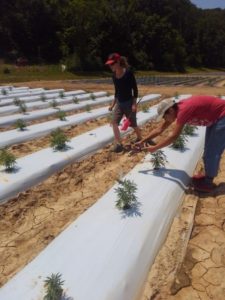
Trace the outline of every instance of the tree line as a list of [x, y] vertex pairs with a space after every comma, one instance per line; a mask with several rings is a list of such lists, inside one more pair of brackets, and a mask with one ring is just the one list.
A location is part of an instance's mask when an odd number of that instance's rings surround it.
[[14, 62], [17, 57], [25, 57], [31, 63], [65, 63], [73, 71], [88, 71], [103, 70], [104, 62], [110, 52], [118, 52], [128, 57], [131, 64], [137, 69], [145, 70], [178, 71], [184, 71], [187, 66], [198, 67], [225, 68], [225, 10], [219, 9], [203, 10], [198, 8], [188, 0], [28, 0], [1, 0], [0, 9], [0, 57], [7, 62]]

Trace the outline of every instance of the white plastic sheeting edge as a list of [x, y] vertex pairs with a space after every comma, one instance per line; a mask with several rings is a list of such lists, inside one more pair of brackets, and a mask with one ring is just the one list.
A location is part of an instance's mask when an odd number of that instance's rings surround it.
[[[51, 104], [52, 100], [48, 99], [45, 101], [40, 101], [30, 102], [26, 103], [26, 107], [28, 111], [31, 110], [42, 108], [42, 109], [47, 108], [52, 105]], [[4, 106], [0, 107], [0, 115], [5, 115], [18, 112], [20, 111], [20, 108], [18, 106], [14, 105], [7, 105], [9, 106]], [[73, 102], [73, 96], [67, 96], [69, 97], [59, 98], [59, 97], [54, 100], [60, 105]], [[106, 95], [108, 93], [104, 92], [94, 92], [96, 93], [92, 93], [96, 98], [95, 100], [101, 99], [98, 97], [102, 97]], [[84, 95], [78, 95], [75, 97], [79, 100], [84, 100], [89, 99], [91, 94], [86, 94]]]
[[136, 166], [126, 177], [137, 184], [138, 189], [136, 194], [139, 202], [135, 208], [122, 212], [118, 211], [115, 207], [116, 196], [115, 189], [116, 185], [111, 189], [44, 249], [37, 257], [0, 289], [0, 299], [9, 300], [19, 299], [28, 300], [42, 299], [44, 295], [44, 279], [54, 273], [61, 273], [67, 298], [77, 300], [135, 300], [140, 294], [145, 279], [158, 251], [165, 239], [173, 219], [180, 205], [185, 188], [189, 181], [189, 177], [192, 173], [202, 153], [205, 128], [199, 128], [197, 136], [189, 137], [185, 152], [176, 151], [169, 148], [164, 149], [168, 162], [166, 169], [153, 172], [149, 154], [145, 162]]
[[[13, 144], [24, 142], [28, 140], [34, 139], [48, 134], [53, 130], [60, 127], [61, 128], [77, 124], [83, 123], [89, 120], [105, 116], [110, 114], [108, 107], [104, 107], [98, 109], [66, 117], [66, 121], [54, 120], [50, 121], [39, 124], [29, 126], [28, 125], [24, 131], [16, 130], [5, 131], [0, 133], [0, 148], [2, 147], [9, 146]], [[154, 95], [149, 95], [142, 99], [143, 103], [156, 99]], [[110, 99], [110, 102], [113, 98], [113, 95]]]
[[[25, 121], [30, 121], [56, 114], [57, 110], [52, 108], [48, 108], [50, 109], [45, 109], [29, 112], [31, 113], [21, 114], [17, 114], [10, 116], [4, 116], [0, 117], [0, 126], [6, 126], [14, 123], [19, 119], [21, 119]], [[114, 97], [115, 96], [110, 96], [108, 97], [102, 97], [98, 99], [95, 99], [95, 101], [91, 100], [83, 101], [81, 103], [73, 104], [68, 104], [63, 106], [59, 106], [58, 108], [66, 112], [67, 111], [71, 111], [80, 109], [84, 108], [88, 105], [91, 107], [101, 104], [105, 104], [111, 102]], [[152, 95], [147, 95], [143, 98], [141, 103], [142, 103], [147, 99], [149, 100], [147, 101], [154, 100], [160, 98], [161, 94], [150, 94]]]
[[36, 89], [31, 89], [24, 91], [16, 91], [15, 93], [13, 92], [6, 95], [0, 96], [0, 101], [4, 101], [5, 99], [17, 97], [23, 96], [24, 97], [32, 95], [38, 95], [44, 92], [48, 92], [48, 90], [44, 90], [43, 88], [34, 88]]

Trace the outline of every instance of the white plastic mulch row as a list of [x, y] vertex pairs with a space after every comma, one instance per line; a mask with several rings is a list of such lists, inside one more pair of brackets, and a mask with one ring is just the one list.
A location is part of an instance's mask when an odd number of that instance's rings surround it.
[[188, 142], [185, 151], [176, 151], [170, 148], [165, 148], [164, 152], [168, 160], [165, 169], [153, 172], [150, 155], [146, 156], [145, 162], [136, 166], [125, 178], [137, 183], [137, 194], [138, 204], [133, 208], [123, 212], [116, 209], [115, 204], [117, 197], [114, 186], [102, 197], [44, 249], [37, 257], [0, 289], [0, 299], [9, 300], [19, 299], [28, 300], [43, 299], [45, 293], [44, 288], [44, 279], [52, 274], [60, 273], [64, 281], [65, 299], [88, 300], [136, 300], [140, 295], [144, 281], [159, 249], [164, 241], [174, 218], [182, 201], [182, 196], [202, 152], [204, 137], [204, 128], [199, 128], [196, 136], [188, 138]]
[[[74, 96], [69, 99], [72, 99], [76, 97], [78, 101], [82, 100], [89, 99], [92, 94], [93, 96], [93, 93], [86, 93], [85, 91], [81, 90], [70, 91], [64, 92], [64, 90], [62, 90], [63, 94], [63, 98], [60, 93], [61, 92], [57, 92], [57, 90], [52, 90], [52, 93], [47, 94], [43, 93], [42, 94], [37, 96], [17, 97], [20, 100], [26, 104], [30, 102], [42, 101], [42, 104], [45, 101], [55, 99], [56, 101], [66, 97], [67, 98], [70, 96]], [[15, 98], [13, 99], [7, 99], [1, 102], [0, 101], [0, 106], [4, 106], [12, 104], [14, 104], [14, 102]], [[83, 93], [83, 97], [80, 97], [80, 100], [78, 96], [82, 95]], [[108, 94], [105, 92], [104, 92], [104, 95]], [[101, 93], [100, 95], [101, 97], [101, 95], [103, 92], [99, 92]], [[43, 101], [42, 97], [43, 98], [44, 96], [44, 101]], [[95, 96], [97, 97], [98, 96], [99, 98], [99, 95]]]
[[[104, 107], [87, 112], [85, 112], [66, 117], [66, 121], [54, 120], [29, 126], [28, 125], [24, 131], [17, 130], [13, 130], [2, 132], [0, 134], [0, 148], [23, 142], [37, 138], [46, 135], [56, 128], [61, 128], [79, 124], [94, 119], [105, 116], [110, 114], [108, 107]], [[142, 99], [142, 103], [143, 103], [158, 99], [161, 96], [158, 94], [151, 95], [147, 95]], [[113, 97], [112, 95], [109, 101], [112, 101]]]
[[22, 96], [24, 97], [32, 95], [39, 95], [43, 93], [43, 92], [47, 92], [49, 90], [45, 90], [42, 88], [33, 88], [35, 89], [21, 90], [9, 92], [7, 95], [0, 95], [0, 101], [3, 101], [10, 98], [14, 99], [12, 98], [16, 97], [22, 97]]
[[[0, 169], [0, 204], [15, 196], [19, 193], [39, 183], [72, 162], [82, 159], [113, 141], [113, 133], [110, 125], [106, 125], [85, 133], [70, 140], [68, 144], [69, 148], [65, 151], [55, 151], [51, 148], [46, 148], [39, 151], [18, 159], [17, 162], [17, 171], [10, 173], [5, 173], [3, 166]], [[155, 105], [149, 112], [139, 112], [137, 115], [137, 120], [139, 125], [143, 124], [157, 116], [156, 107]], [[130, 128], [123, 134], [127, 134], [132, 129]]]
[[[47, 108], [51, 106], [52, 100], [50, 99], [45, 100], [47, 101], [40, 101], [30, 102], [26, 103], [26, 107], [28, 111], [42, 108], [41, 109]], [[0, 115], [2, 116], [18, 112], [20, 111], [20, 107], [15, 105], [7, 105], [9, 106], [4, 106], [0, 107]], [[67, 104], [73, 102], [74, 96], [67, 96], [69, 97], [59, 98], [59, 97], [54, 100], [59, 104]], [[80, 96], [80, 92], [79, 90], [77, 95], [76, 93], [76, 97], [78, 101], [83, 100], [89, 99], [91, 95], [91, 94], [81, 94]], [[94, 92], [96, 93], [92, 93], [96, 98], [106, 96], [107, 93], [105, 92]]]
[[46, 90], [42, 88], [34, 88], [36, 89], [21, 90], [9, 92], [7, 95], [0, 95], [0, 101], [3, 102], [7, 99], [14, 99], [16, 97], [27, 97], [40, 95], [45, 94], [49, 94], [57, 92], [62, 92], [65, 90], [63, 89]]

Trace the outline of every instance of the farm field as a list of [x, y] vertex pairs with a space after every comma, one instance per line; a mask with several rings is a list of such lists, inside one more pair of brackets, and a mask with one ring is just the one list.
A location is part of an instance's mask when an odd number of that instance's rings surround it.
[[[82, 161], [74, 163], [46, 180], [42, 183], [20, 194], [15, 198], [0, 206], [0, 285], [6, 283], [14, 274], [20, 270], [76, 218], [85, 211], [107, 191], [114, 183], [119, 174], [128, 172], [144, 157], [145, 153], [130, 156], [129, 153], [117, 154], [111, 152], [111, 146], [106, 146], [90, 157]], [[214, 195], [204, 196], [187, 191], [180, 214], [175, 219], [165, 247], [161, 251], [150, 273], [141, 299], [223, 299], [224, 291], [223, 280], [225, 273], [224, 257], [225, 249], [225, 229], [224, 225], [225, 211], [225, 157], [223, 157], [220, 173], [216, 180], [219, 187]], [[194, 86], [190, 87], [178, 86], [153, 86], [139, 85], [140, 95], [160, 93], [163, 97], [173, 96], [177, 94], [200, 94], [225, 95], [225, 81], [221, 81], [213, 86]], [[113, 94], [112, 84], [72, 82], [66, 81], [38, 81], [11, 85], [18, 86], [40, 87], [52, 89], [61, 87], [66, 90], [105, 91]], [[18, 145], [12, 146], [11, 150], [19, 157], [41, 149], [48, 144], [48, 137], [35, 141], [28, 142]], [[82, 125], [77, 125], [67, 130], [69, 135], [74, 136], [95, 128], [108, 122], [107, 118], [102, 118], [98, 120], [92, 120]], [[188, 234], [194, 217], [194, 226], [183, 262], [183, 248], [180, 232]], [[142, 127], [143, 136], [156, 125], [150, 122]], [[129, 144], [135, 137], [131, 135], [124, 137], [125, 144]], [[199, 162], [198, 169], [202, 168]], [[219, 270], [215, 276], [215, 270]]]

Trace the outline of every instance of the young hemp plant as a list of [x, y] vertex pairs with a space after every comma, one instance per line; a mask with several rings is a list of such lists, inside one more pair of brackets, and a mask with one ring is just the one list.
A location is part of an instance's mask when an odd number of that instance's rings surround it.
[[91, 110], [90, 104], [89, 106], [88, 103], [85, 107], [86, 112], [90, 112]]
[[115, 189], [117, 196], [116, 207], [120, 210], [125, 210], [131, 208], [132, 206], [133, 205], [137, 203], [137, 198], [135, 193], [137, 190], [137, 185], [133, 182], [131, 180], [125, 179], [123, 180], [117, 180], [119, 184], [119, 187]]
[[21, 104], [21, 100], [17, 97], [15, 97], [13, 101], [13, 102], [15, 106], [19, 106]]
[[65, 111], [59, 110], [57, 113], [57, 117], [62, 121], [66, 121], [66, 115]]
[[65, 96], [64, 91], [60, 91], [59, 93], [59, 97], [62, 98], [66, 97]]
[[20, 119], [18, 119], [15, 124], [16, 129], [19, 129], [20, 131], [24, 131], [27, 126], [24, 120]]
[[95, 93], [91, 93], [90, 98], [94, 101], [96, 98], [97, 97], [93, 94]]
[[25, 103], [21, 101], [20, 102], [19, 107], [19, 111], [24, 114], [26, 113], [27, 109], [27, 107]]
[[185, 135], [192, 136], [194, 135], [197, 128], [197, 126], [193, 126], [193, 125], [186, 124], [183, 129], [183, 132], [181, 132]]
[[47, 99], [46, 95], [43, 93], [42, 92], [40, 99], [41, 101], [45, 102]]
[[142, 110], [142, 112], [147, 113], [149, 110], [149, 106], [147, 104], [143, 104], [141, 108]]
[[184, 150], [187, 140], [187, 137], [183, 134], [181, 133], [177, 139], [175, 140], [171, 146], [172, 148], [180, 150]]
[[163, 167], [165, 167], [166, 162], [168, 162], [166, 158], [166, 156], [162, 150], [159, 150], [151, 154], [152, 156], [151, 162], [152, 162], [154, 170], [157, 170]]
[[66, 144], [69, 140], [69, 139], [60, 128], [58, 128], [52, 132], [51, 135], [51, 147], [56, 150], [61, 151], [61, 150], [65, 150], [67, 146]]
[[0, 152], [0, 165], [3, 165], [4, 166], [6, 171], [9, 172], [10, 172], [15, 168], [16, 164], [16, 160], [15, 156], [11, 153], [5, 148], [6, 149], [1, 149]]
[[77, 104], [79, 103], [79, 99], [77, 97], [73, 97], [73, 101], [76, 105]]
[[55, 274], [52, 274], [44, 280], [44, 284], [46, 291], [46, 293], [43, 299], [44, 300], [61, 300], [63, 294], [63, 290], [62, 285], [63, 287], [64, 282], [61, 278], [62, 275], [59, 273]]
[[54, 99], [49, 103], [50, 105], [50, 107], [55, 108], [57, 108], [58, 104], [59, 105], [57, 101]]

